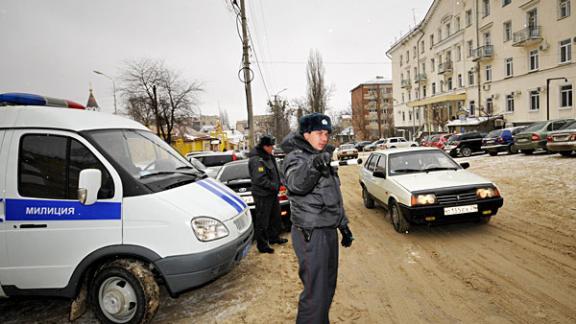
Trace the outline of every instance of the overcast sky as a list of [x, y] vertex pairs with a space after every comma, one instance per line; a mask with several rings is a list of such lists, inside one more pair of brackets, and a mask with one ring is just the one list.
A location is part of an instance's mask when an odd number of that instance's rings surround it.
[[[0, 5], [0, 92], [28, 92], [69, 99], [85, 104], [88, 96], [88, 88], [92, 85], [97, 101], [104, 111], [113, 112], [113, 92], [110, 80], [91, 72], [97, 70], [118, 78], [124, 61], [141, 58], [159, 59], [191, 81], [201, 82], [205, 91], [200, 96], [202, 114], [218, 114], [219, 108], [227, 111], [232, 121], [247, 118], [244, 88], [237, 76], [241, 61], [241, 42], [237, 33], [235, 15], [228, 0], [1, 0]], [[267, 98], [286, 88], [280, 95], [285, 99], [304, 97], [306, 84], [306, 62], [311, 49], [318, 49], [324, 61], [326, 82], [334, 90], [328, 106], [334, 110], [343, 110], [350, 106], [350, 90], [360, 83], [380, 75], [391, 79], [391, 64], [385, 53], [393, 42], [424, 16], [433, 0], [246, 0], [248, 21], [256, 53], [251, 55], [251, 61], [261, 60], [262, 79], [257, 64], [252, 65], [256, 77], [252, 83], [254, 114], [265, 114]]]

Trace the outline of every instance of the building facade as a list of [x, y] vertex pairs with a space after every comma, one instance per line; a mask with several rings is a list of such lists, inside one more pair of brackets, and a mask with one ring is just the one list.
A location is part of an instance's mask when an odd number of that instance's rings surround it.
[[384, 80], [381, 76], [377, 78], [360, 84], [351, 90], [352, 116], [352, 124], [356, 140], [375, 140], [385, 137], [394, 136], [395, 132], [394, 127], [392, 84], [392, 81]]
[[406, 130], [412, 135], [425, 131], [438, 132], [446, 131], [451, 124], [472, 124], [491, 119], [502, 119], [501, 125], [511, 126], [549, 119], [576, 117], [573, 99], [576, 68], [573, 49], [576, 44], [576, 19], [572, 6], [575, 0], [435, 0], [422, 21], [388, 50], [387, 54], [392, 60], [394, 104], [394, 113], [397, 127]]

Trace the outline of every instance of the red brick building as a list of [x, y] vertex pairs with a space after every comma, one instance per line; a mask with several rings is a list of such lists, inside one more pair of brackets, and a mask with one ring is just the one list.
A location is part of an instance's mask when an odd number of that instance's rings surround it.
[[383, 79], [380, 75], [374, 79], [360, 84], [351, 90], [352, 114], [352, 122], [356, 140], [376, 140], [383, 137], [394, 136], [394, 128], [392, 86], [392, 81]]

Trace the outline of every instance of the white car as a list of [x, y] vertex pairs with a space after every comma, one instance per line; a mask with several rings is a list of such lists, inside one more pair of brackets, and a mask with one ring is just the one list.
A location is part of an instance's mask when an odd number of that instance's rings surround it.
[[450, 222], [466, 220], [478, 220], [486, 224], [503, 204], [503, 200], [496, 185], [488, 180], [465, 170], [470, 164], [466, 162], [458, 164], [446, 153], [435, 148], [408, 148], [404, 149], [389, 150], [372, 153], [360, 171], [359, 179], [362, 189], [363, 201], [366, 208], [373, 208], [375, 201], [386, 207], [389, 211], [395, 230], [400, 233], [408, 232], [411, 224]]
[[416, 142], [412, 141], [408, 141], [403, 137], [389, 137], [391, 138], [386, 138], [385, 141], [377, 145], [377, 149], [381, 149], [400, 148], [413, 147], [417, 147], [418, 145]]

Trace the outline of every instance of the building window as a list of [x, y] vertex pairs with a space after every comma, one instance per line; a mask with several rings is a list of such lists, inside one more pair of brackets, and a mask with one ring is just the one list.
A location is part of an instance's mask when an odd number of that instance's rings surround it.
[[539, 91], [535, 90], [531, 90], [533, 91], [530, 91], [530, 111], [538, 111], [540, 107], [540, 95]]
[[467, 57], [472, 57], [473, 55], [473, 42], [474, 41], [470, 40], [468, 41], [467, 42]]
[[453, 85], [452, 84], [452, 79], [450, 76], [447, 81], [448, 85], [448, 90], [452, 90]]
[[431, 63], [431, 71], [434, 72], [435, 70], [435, 59], [433, 58], [432, 57], [430, 61]]
[[430, 47], [431, 49], [434, 44], [434, 36], [432, 33], [430, 36]]
[[514, 96], [511, 94], [510, 94], [506, 96], [506, 112], [514, 112]]
[[421, 67], [421, 73], [426, 73], [426, 66], [425, 62], [422, 62]]
[[435, 95], [436, 93], [436, 84], [434, 81], [431, 86], [432, 86], [432, 95]]
[[458, 74], [458, 87], [461, 88], [463, 87], [463, 79], [461, 74]]
[[472, 10], [470, 9], [465, 12], [465, 21], [466, 27], [467, 27], [471, 26], [472, 22]]
[[529, 71], [533, 71], [538, 70], [539, 66], [539, 51], [537, 50], [533, 50], [529, 52]]
[[492, 81], [492, 66], [490, 65], [486, 65], [485, 68], [485, 79], [487, 82]]
[[468, 84], [469, 86], [473, 86], [474, 84], [474, 72], [472, 71], [468, 71]]
[[482, 0], [482, 6], [483, 12], [482, 10], [483, 16], [483, 18], [489, 16], [490, 14], [490, 0]]
[[419, 110], [417, 110], [416, 113], [416, 119], [419, 120], [420, 118], [419, 117], [420, 113], [419, 115]]
[[405, 120], [405, 113], [403, 110], [402, 114], [402, 118], [404, 122]]
[[425, 86], [424, 85], [422, 89], [423, 97], [425, 98], [427, 95], [427, 87]]
[[447, 23], [445, 29], [446, 27], [446, 35], [447, 37], [451, 35], [451, 24], [449, 23]]
[[442, 80], [440, 80], [440, 91], [441, 93], [444, 92], [444, 81]]
[[455, 30], [456, 32], [460, 30], [461, 28], [460, 16], [457, 16], [455, 19]]
[[439, 28], [437, 29], [438, 41], [441, 42], [443, 38], [442, 36], [442, 32], [441, 28]]
[[502, 7], [509, 5], [511, 2], [511, 0], [502, 0]]
[[460, 61], [462, 56], [461, 50], [461, 46], [459, 45], [457, 45], [456, 48], [456, 61]]
[[564, 108], [571, 107], [572, 107], [573, 103], [573, 96], [572, 85], [564, 85], [560, 87], [560, 107]]
[[412, 113], [413, 112], [409, 111], [409, 121], [413, 120], [412, 119]]
[[484, 45], [491, 45], [491, 33], [489, 32], [485, 32], [483, 35], [484, 41]]
[[493, 111], [493, 99], [491, 98], [487, 98], [486, 101], [486, 114], [488, 115], [492, 115]]
[[424, 53], [425, 49], [425, 43], [423, 39], [420, 43], [420, 52], [421, 54]]
[[505, 42], [506, 42], [512, 39], [512, 25], [511, 21], [508, 21], [503, 23], [504, 41]]
[[405, 100], [405, 96], [403, 92], [402, 94], [402, 101], [404, 104]]
[[560, 42], [560, 63], [567, 63], [571, 61], [571, 39], [567, 39]]
[[413, 58], [416, 58], [417, 56], [417, 51], [416, 46], [413, 46]]
[[513, 58], [508, 58], [505, 60], [506, 68], [506, 77], [510, 77], [513, 76]]
[[408, 49], [406, 52], [406, 63], [410, 62], [409, 61], [409, 56], [410, 58], [409, 51]]
[[564, 18], [570, 16], [570, 0], [559, 0], [558, 4], [559, 6], [559, 18]]
[[469, 113], [470, 115], [474, 115], [475, 113], [475, 101], [473, 100], [472, 99], [469, 103]]
[[400, 65], [402, 68], [403, 62], [403, 55], [400, 55]]

